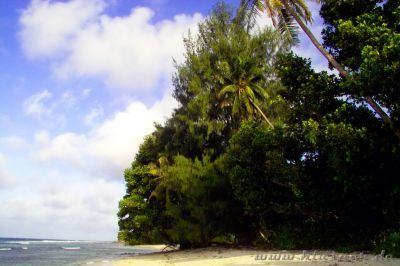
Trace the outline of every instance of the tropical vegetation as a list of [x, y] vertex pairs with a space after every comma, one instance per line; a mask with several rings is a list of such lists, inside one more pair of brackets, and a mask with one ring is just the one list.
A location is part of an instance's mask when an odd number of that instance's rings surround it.
[[[203, 247], [215, 244], [259, 246], [284, 249], [319, 248], [346, 250], [385, 250], [398, 257], [400, 253], [400, 183], [398, 175], [400, 168], [400, 141], [398, 137], [400, 106], [399, 74], [400, 70], [400, 3], [396, 1], [340, 1], [328, 0], [322, 1], [320, 13], [325, 22], [323, 50], [345, 70], [338, 75], [314, 71], [309, 60], [292, 53], [295, 21], [311, 22], [311, 15], [304, 1], [276, 1], [242, 1], [237, 11], [220, 1], [216, 4], [211, 15], [198, 25], [198, 34], [184, 37], [185, 61], [175, 67], [173, 95], [179, 104], [170, 118], [145, 138], [131, 166], [125, 170], [126, 193], [119, 205], [119, 239], [129, 244], [146, 243], [180, 244], [181, 248]], [[257, 29], [255, 11], [267, 9], [276, 28]], [[376, 103], [390, 119], [389, 124], [375, 108], [370, 108], [368, 98]]]

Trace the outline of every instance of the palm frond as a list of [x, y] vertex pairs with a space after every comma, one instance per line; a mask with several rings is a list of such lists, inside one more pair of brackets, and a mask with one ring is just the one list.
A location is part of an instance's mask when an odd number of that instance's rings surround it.
[[279, 15], [279, 29], [282, 34], [286, 40], [287, 41], [292, 45], [296, 45], [300, 42], [298, 36], [299, 36], [299, 32], [297, 24], [294, 18], [284, 9], [282, 9]]
[[232, 114], [235, 115], [236, 115], [240, 113], [240, 101], [239, 97], [235, 97], [232, 109]]
[[239, 21], [239, 19], [244, 26], [245, 24], [245, 27], [241, 27], [246, 29], [246, 32], [250, 32], [250, 31], [254, 26], [256, 22], [256, 19], [258, 15], [262, 9], [259, 5], [260, 0], [241, 0], [235, 19]]
[[312, 14], [309, 9], [307, 5], [304, 0], [297, 0], [295, 1], [290, 1], [293, 3], [292, 6], [292, 7], [299, 16], [307, 23], [311, 23], [312, 21]]
[[253, 89], [253, 93], [254, 92], [256, 96], [256, 100], [257, 98], [261, 99], [265, 99], [269, 98], [269, 95], [266, 89], [260, 86], [260, 85], [256, 83], [252, 85]]
[[264, 5], [264, 1], [262, 0], [241, 0], [241, 6], [247, 8], [250, 12], [251, 13], [256, 15], [263, 12], [265, 7]]
[[254, 109], [250, 100], [249, 97], [245, 96], [244, 96], [242, 100], [248, 117], [252, 117], [254, 113]]
[[250, 87], [251, 86], [246, 86], [245, 88], [247, 96], [248, 97], [254, 100], [256, 97], [255, 98], [255, 93], [253, 91]]
[[224, 97], [227, 93], [234, 93], [236, 90], [236, 86], [233, 84], [225, 86], [218, 94], [217, 97], [220, 98]]

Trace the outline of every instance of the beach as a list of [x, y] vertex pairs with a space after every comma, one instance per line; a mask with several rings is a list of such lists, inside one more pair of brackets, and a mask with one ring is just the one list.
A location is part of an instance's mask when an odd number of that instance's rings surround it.
[[216, 247], [190, 250], [160, 252], [159, 245], [153, 254], [146, 254], [128, 257], [121, 260], [114, 261], [106, 265], [119, 266], [131, 266], [135, 265], [146, 266], [190, 266], [201, 266], [205, 265], [216, 266], [246, 266], [255, 265], [286, 266], [295, 265], [304, 266], [308, 265], [335, 266], [343, 266], [350, 265], [354, 266], [377, 265], [400, 265], [400, 259], [395, 259], [380, 255], [368, 255], [361, 253], [342, 254], [325, 251], [268, 251], [248, 249], [241, 249], [219, 248]]

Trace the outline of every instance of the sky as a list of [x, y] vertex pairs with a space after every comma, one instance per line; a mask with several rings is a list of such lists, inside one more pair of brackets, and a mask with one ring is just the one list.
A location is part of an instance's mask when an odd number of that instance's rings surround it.
[[[153, 131], [155, 122], [163, 123], [177, 105], [171, 94], [172, 90], [171, 77], [174, 71], [172, 58], [182, 63], [184, 50], [182, 38], [190, 30], [195, 35], [198, 23], [206, 17], [216, 1], [180, 0], [3, 0], [0, 5], [0, 237], [17, 237], [96, 240], [116, 240], [118, 228], [117, 219], [118, 202], [125, 193], [123, 170], [129, 167], [144, 137]], [[293, 49], [300, 55], [312, 58], [313, 66], [318, 70], [327, 69], [327, 63], [305, 36], [301, 36], [301, 44]], [[320, 38], [322, 24], [318, 14], [318, 5], [309, 3], [315, 17], [311, 29]], [[271, 24], [267, 18], [260, 16], [259, 25]], [[240, 0], [230, 0], [226, 2], [236, 5]]]

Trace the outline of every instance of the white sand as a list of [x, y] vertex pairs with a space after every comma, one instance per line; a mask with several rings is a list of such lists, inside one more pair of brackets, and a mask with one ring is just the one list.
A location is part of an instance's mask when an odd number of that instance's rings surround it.
[[[268, 251], [245, 249], [205, 248], [201, 249], [156, 253], [136, 256], [113, 262], [107, 265], [120, 266], [179, 266], [224, 266], [228, 265], [237, 266], [266, 265], [275, 266], [286, 266], [295, 265], [304, 266], [308, 265], [319, 266], [345, 266], [349, 265], [356, 266], [370, 266], [381, 265], [389, 266], [400, 265], [400, 259], [383, 259], [381, 256], [353, 254], [336, 254], [336, 257], [332, 257], [332, 252], [317, 251], [315, 257], [312, 251], [304, 253], [301, 251], [286, 252], [288, 251]], [[163, 248], [163, 246], [145, 246], [148, 248], [153, 248], [156, 252]], [[292, 256], [284, 258], [283, 255]]]

